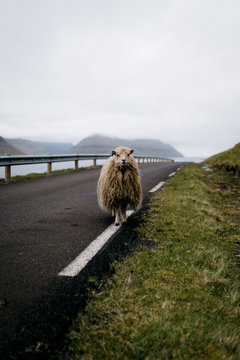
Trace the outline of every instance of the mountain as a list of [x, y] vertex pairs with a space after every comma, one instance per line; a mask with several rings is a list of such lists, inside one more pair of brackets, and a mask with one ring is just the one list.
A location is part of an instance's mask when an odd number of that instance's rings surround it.
[[6, 140], [13, 146], [18, 149], [24, 153], [28, 155], [35, 155], [39, 154], [40, 155], [47, 154], [47, 151], [42, 147], [38, 145], [36, 145], [36, 143], [32, 141], [19, 138], [7, 138]]
[[164, 143], [159, 140], [147, 139], [137, 139], [131, 140], [123, 139], [115, 137], [109, 137], [101, 135], [96, 134], [86, 138], [82, 140], [76, 145], [68, 150], [67, 153], [82, 153], [84, 154], [89, 153], [110, 154], [114, 148], [121, 145], [129, 147], [134, 149], [136, 155], [151, 156], [174, 157], [182, 157], [183, 155], [170, 145]]
[[51, 154], [58, 154], [63, 153], [68, 149], [73, 146], [71, 143], [60, 143], [40, 142], [32, 141], [19, 138], [16, 138], [12, 139], [6, 139], [9, 143], [24, 153], [28, 155], [35, 155], [40, 154], [38, 155]]
[[85, 154], [87, 153], [110, 154], [115, 147], [122, 145], [135, 149], [135, 154], [138, 155], [149, 156], [176, 157], [182, 157], [183, 155], [170, 145], [164, 143], [157, 139], [137, 139], [129, 140], [115, 137], [111, 137], [95, 134], [84, 139], [74, 146], [70, 143], [61, 143], [39, 142], [19, 138], [9, 139], [4, 139], [0, 137], [0, 154], [8, 153], [14, 155], [19, 154], [36, 155], [70, 153], [81, 153]]
[[48, 152], [46, 153], [54, 154], [58, 154], [65, 153], [69, 148], [73, 146], [73, 144], [71, 143], [59, 142], [61, 143], [55, 142], [33, 142], [37, 145], [38, 145], [43, 148]]
[[7, 141], [4, 138], [0, 137], [0, 156], [8, 154], [13, 155], [23, 155], [24, 153], [15, 147]]

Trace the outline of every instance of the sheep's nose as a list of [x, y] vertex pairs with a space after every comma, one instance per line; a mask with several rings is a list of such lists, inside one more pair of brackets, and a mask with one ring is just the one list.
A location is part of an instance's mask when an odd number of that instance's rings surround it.
[[126, 160], [124, 159], [122, 159], [122, 163], [125, 164], [126, 162]]

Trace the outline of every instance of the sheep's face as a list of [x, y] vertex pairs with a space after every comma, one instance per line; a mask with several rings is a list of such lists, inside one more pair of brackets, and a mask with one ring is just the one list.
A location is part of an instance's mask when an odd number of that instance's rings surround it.
[[122, 167], [123, 166], [127, 166], [128, 164], [131, 160], [131, 155], [134, 151], [135, 150], [125, 147], [121, 146], [112, 151], [112, 155], [114, 158], [114, 159], [118, 166]]

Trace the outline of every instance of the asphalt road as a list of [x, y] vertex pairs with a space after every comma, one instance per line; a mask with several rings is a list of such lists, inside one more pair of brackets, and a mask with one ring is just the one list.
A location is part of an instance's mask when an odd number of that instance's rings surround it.
[[[58, 342], [64, 330], [71, 322], [80, 307], [84, 305], [86, 298], [89, 276], [97, 276], [114, 257], [114, 253], [120, 250], [110, 246], [111, 250], [103, 250], [94, 261], [75, 278], [66, 278], [58, 276], [59, 272], [73, 260], [100, 234], [113, 222], [112, 216], [101, 211], [97, 204], [96, 187], [100, 169], [86, 169], [71, 173], [0, 185], [0, 359], [9, 358], [10, 354], [18, 354], [18, 358], [26, 358], [26, 354], [22, 351], [27, 347], [41, 346], [41, 342]], [[161, 181], [166, 180], [170, 174], [182, 164], [178, 163], [162, 164], [140, 164], [144, 201], [148, 199], [149, 190]], [[126, 238], [131, 226], [131, 220], [126, 227], [122, 227], [111, 241], [111, 244], [125, 242], [119, 238]]]

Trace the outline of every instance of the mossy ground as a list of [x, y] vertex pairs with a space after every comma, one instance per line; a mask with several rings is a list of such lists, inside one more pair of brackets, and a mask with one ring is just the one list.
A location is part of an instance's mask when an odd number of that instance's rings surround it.
[[120, 262], [115, 263], [115, 274], [102, 286], [91, 294], [85, 312], [80, 314], [69, 334], [65, 349], [59, 357], [63, 359], [215, 359], [240, 359], [240, 272], [236, 255], [238, 242], [240, 238], [239, 222], [240, 218], [240, 192], [239, 181], [229, 174], [219, 170], [205, 171], [198, 165], [194, 164], [186, 167], [167, 183], [164, 188], [151, 197], [149, 210], [142, 218], [142, 225], [137, 229], [142, 238], [156, 242], [156, 246], [150, 248], [144, 246], [133, 255]]

